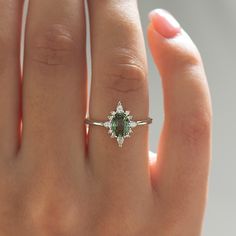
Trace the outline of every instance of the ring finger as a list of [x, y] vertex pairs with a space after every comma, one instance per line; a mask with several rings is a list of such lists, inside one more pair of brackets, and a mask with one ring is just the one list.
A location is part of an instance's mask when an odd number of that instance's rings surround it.
[[[148, 98], [147, 73], [147, 67], [144, 43], [139, 16], [136, 0], [122, 1], [96, 1], [88, 0], [91, 26], [92, 70], [92, 79], [89, 116], [91, 120], [95, 120], [102, 121], [107, 120], [107, 115], [116, 108], [118, 101], [121, 101], [125, 110], [130, 110], [134, 120], [140, 120], [148, 118]], [[148, 126], [136, 127], [130, 138], [126, 138], [121, 149], [117, 144], [116, 139], [111, 139], [104, 127], [97, 127], [90, 125], [89, 138], [89, 153], [94, 169], [99, 176], [105, 176], [110, 175], [112, 180], [112, 176], [123, 175], [124, 179], [136, 177], [147, 180], [148, 176]]]

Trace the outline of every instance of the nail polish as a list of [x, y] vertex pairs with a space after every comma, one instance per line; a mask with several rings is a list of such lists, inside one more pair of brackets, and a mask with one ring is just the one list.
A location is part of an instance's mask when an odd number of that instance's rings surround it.
[[167, 38], [172, 38], [176, 36], [177, 34], [181, 32], [181, 27], [177, 20], [168, 12], [166, 10], [160, 9], [155, 9], [149, 13], [149, 18], [155, 30], [164, 37]]

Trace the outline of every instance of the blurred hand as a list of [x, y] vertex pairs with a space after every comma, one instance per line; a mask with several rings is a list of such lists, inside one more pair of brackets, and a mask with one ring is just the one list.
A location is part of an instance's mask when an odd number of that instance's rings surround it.
[[[205, 205], [210, 154], [211, 124], [211, 106], [207, 82], [199, 52], [189, 37], [171, 15], [163, 10], [152, 11], [147, 33], [151, 51], [162, 79], [164, 99], [164, 123], [158, 148], [158, 161], [149, 162], [148, 126], [136, 127], [130, 138], [119, 148], [115, 140], [111, 139], [103, 127], [91, 126], [87, 135], [84, 121], [86, 114], [88, 97], [87, 92], [86, 60], [84, 4], [82, 0], [30, 0], [26, 29], [22, 84], [20, 66], [20, 25], [22, 14], [22, 0], [0, 0], [0, 154], [0, 235], [5, 236], [60, 236], [200, 236]], [[118, 101], [122, 101], [124, 108], [130, 110], [135, 120], [148, 118], [148, 91], [147, 66], [144, 43], [136, 0], [110, 0], [98, 1], [88, 0], [90, 23], [92, 70], [91, 94], [89, 101], [89, 117], [94, 120], [106, 120], [107, 114], [115, 108]], [[19, 129], [21, 118], [23, 123], [22, 133]]]

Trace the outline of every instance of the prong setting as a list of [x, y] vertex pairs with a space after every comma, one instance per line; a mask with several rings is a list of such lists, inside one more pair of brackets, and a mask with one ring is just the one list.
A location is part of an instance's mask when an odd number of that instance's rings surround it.
[[132, 120], [134, 116], [130, 115], [130, 111], [125, 111], [120, 101], [118, 103], [115, 111], [111, 111], [109, 115], [107, 116], [108, 120], [106, 121], [100, 121], [92, 120], [88, 118], [85, 119], [85, 124], [88, 125], [93, 125], [107, 128], [108, 130], [108, 134], [109, 134], [111, 138], [116, 138], [119, 147], [122, 147], [124, 142], [126, 138], [130, 138], [134, 128], [137, 126], [141, 126], [151, 124], [153, 119], [149, 117], [147, 119], [139, 120]]
[[121, 102], [119, 101], [116, 108], [116, 111], [111, 111], [110, 115], [108, 117], [109, 120], [103, 123], [104, 127], [108, 128], [109, 129], [108, 132], [111, 136], [111, 138], [116, 138], [117, 142], [119, 147], [122, 147], [125, 140], [125, 138], [129, 138], [131, 133], [133, 133], [132, 127], [133, 128], [137, 126], [137, 123], [134, 121], [132, 121], [133, 116], [131, 114], [130, 116], [130, 111], [125, 111], [123, 107]]

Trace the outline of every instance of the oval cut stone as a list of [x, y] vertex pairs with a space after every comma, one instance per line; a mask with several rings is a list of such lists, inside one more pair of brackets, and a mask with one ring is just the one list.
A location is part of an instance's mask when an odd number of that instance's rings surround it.
[[111, 128], [113, 133], [118, 137], [123, 137], [129, 134], [130, 128], [130, 121], [127, 115], [123, 112], [121, 113], [116, 113], [112, 120], [111, 121]]

